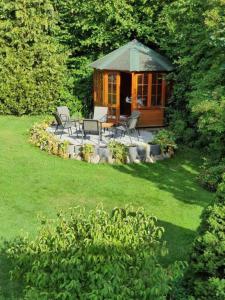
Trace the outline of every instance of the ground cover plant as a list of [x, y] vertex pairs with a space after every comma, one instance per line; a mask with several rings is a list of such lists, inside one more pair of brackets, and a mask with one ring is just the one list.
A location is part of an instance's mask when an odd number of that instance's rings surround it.
[[[43, 215], [49, 218], [55, 218], [58, 211], [79, 205], [91, 209], [100, 203], [104, 204], [105, 209], [110, 211], [114, 206], [123, 207], [127, 204], [131, 204], [135, 207], [143, 207], [148, 214], [157, 216], [159, 220], [159, 225], [165, 228], [163, 240], [167, 241], [169, 253], [164, 259], [165, 263], [186, 259], [200, 221], [202, 210], [211, 202], [213, 195], [200, 187], [196, 179], [201, 161], [199, 157], [199, 153], [194, 150], [188, 149], [179, 150], [173, 159], [159, 162], [155, 164], [105, 165], [94, 165], [72, 160], [64, 160], [40, 150], [29, 143], [29, 130], [34, 123], [41, 121], [42, 117], [6, 117], [0, 116], [0, 140], [4, 141], [0, 146], [0, 200], [1, 210], [0, 214], [1, 220], [0, 234], [3, 238], [11, 240], [23, 230], [23, 233], [28, 232], [34, 237], [37, 231], [38, 225], [37, 215]], [[1, 263], [0, 279], [2, 293], [7, 300], [18, 290], [20, 286], [15, 286], [9, 282], [8, 273], [8, 264], [5, 258], [0, 257]]]

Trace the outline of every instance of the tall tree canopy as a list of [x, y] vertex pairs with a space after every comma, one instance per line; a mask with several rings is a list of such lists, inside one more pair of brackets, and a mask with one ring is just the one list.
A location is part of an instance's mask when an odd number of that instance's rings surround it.
[[84, 1], [76, 0], [52, 0], [56, 8], [59, 12], [61, 20], [60, 25], [62, 30], [61, 41], [70, 47], [71, 53], [69, 64], [74, 76], [75, 82], [75, 93], [82, 101], [86, 98], [91, 99], [91, 74], [92, 70], [88, 66], [90, 62], [135, 38], [151, 46], [157, 44], [157, 29], [156, 22], [160, 12], [165, 4], [171, 2], [167, 0], [156, 1], [154, 0], [116, 0], [112, 1], [108, 0], [88, 0]]
[[14, 114], [18, 115], [31, 113], [36, 114], [50, 111], [56, 102], [65, 100], [74, 101], [68, 90], [68, 78], [66, 64], [67, 54], [56, 38], [57, 30], [57, 21], [56, 14], [50, 1], [48, 0], [1, 0], [0, 3], [0, 103], [0, 113]]
[[160, 23], [161, 32], [160, 37], [160, 45], [177, 64], [177, 69], [174, 75], [175, 84], [173, 105], [171, 123], [178, 134], [188, 142], [196, 140], [199, 146], [205, 146], [208, 151], [219, 159], [225, 155], [225, 50], [225, 29], [224, 25], [225, 21], [225, 0], [176, 0], [171, 4], [166, 6], [161, 14]]

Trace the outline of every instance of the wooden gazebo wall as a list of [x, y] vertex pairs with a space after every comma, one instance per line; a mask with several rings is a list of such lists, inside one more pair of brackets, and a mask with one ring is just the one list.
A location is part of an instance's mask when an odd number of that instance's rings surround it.
[[[139, 127], [158, 126], [164, 126], [164, 115], [167, 95], [166, 94], [166, 87], [165, 72], [134, 72], [130, 74], [132, 77], [131, 92], [132, 102], [131, 106], [131, 110], [139, 110], [141, 113], [141, 117], [139, 123]], [[119, 120], [120, 114], [120, 72], [114, 71], [106, 71], [94, 70], [94, 91], [93, 95], [94, 99], [94, 104], [97, 106], [109, 106], [109, 115], [113, 115], [116, 117], [114, 119], [110, 120], [115, 122]], [[111, 92], [108, 91], [109, 83], [108, 78], [115, 81], [115, 91]], [[146, 99], [145, 106], [138, 105], [137, 97], [142, 93], [142, 97]], [[156, 90], [157, 96], [153, 94]], [[110, 93], [117, 93], [114, 95], [110, 95]]]

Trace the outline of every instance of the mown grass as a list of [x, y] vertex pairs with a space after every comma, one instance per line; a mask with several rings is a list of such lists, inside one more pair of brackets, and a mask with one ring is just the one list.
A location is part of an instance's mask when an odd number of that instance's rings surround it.
[[[29, 232], [32, 236], [36, 233], [38, 226], [37, 215], [44, 215], [54, 219], [57, 211], [80, 205], [90, 209], [101, 203], [109, 210], [116, 206], [123, 207], [128, 204], [138, 207], [143, 207], [150, 214], [157, 216], [161, 225], [165, 227], [166, 232], [164, 237], [167, 241], [170, 252], [166, 262], [186, 259], [192, 241], [200, 221], [200, 216], [203, 209], [212, 199], [213, 195], [202, 189], [195, 180], [201, 163], [198, 151], [187, 149], [179, 151], [174, 159], [162, 161], [155, 164], [123, 165], [93, 165], [82, 162], [63, 159], [49, 155], [28, 143], [28, 129], [41, 117], [1, 117], [0, 119], [0, 215], [0, 236], [4, 239], [11, 239], [22, 232]], [[3, 286], [8, 286], [3, 273], [7, 268], [6, 262], [0, 277]]]

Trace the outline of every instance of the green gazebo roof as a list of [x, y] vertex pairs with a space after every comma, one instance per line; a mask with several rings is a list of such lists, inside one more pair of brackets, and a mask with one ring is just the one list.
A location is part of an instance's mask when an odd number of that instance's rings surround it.
[[141, 43], [136, 40], [134, 40], [115, 50], [114, 51], [90, 64], [90, 66], [96, 69], [103, 70], [113, 70], [134, 72], [153, 71], [171, 71], [175, 68], [170, 61], [165, 57], [156, 52], [148, 47], [145, 46]]

